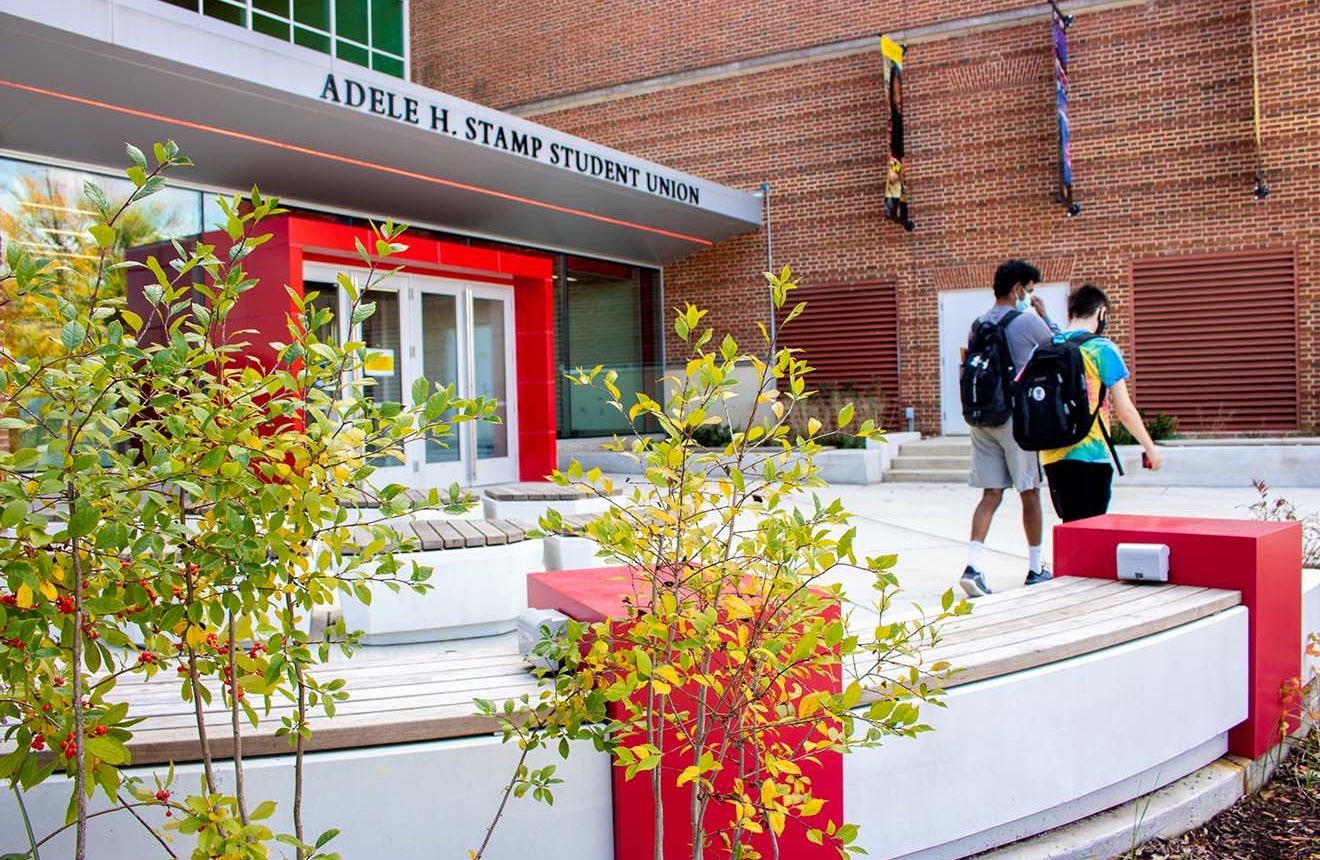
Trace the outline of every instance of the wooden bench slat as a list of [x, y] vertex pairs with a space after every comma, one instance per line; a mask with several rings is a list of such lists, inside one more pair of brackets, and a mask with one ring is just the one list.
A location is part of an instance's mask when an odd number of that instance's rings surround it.
[[456, 519], [448, 522], [464, 539], [464, 545], [467, 547], [476, 547], [485, 545], [485, 538], [481, 531], [475, 528], [470, 521]]
[[[1164, 595], [1144, 594], [1140, 601], [1103, 610], [1091, 619], [1084, 615], [1012, 634], [1003, 634], [995, 638], [927, 649], [922, 655], [926, 667], [944, 659], [961, 671], [945, 682], [945, 687], [954, 687], [1064, 660], [1168, 630], [1240, 605], [1241, 599], [1239, 592], [1174, 586], [1150, 587], [1126, 585], [1130, 589], [1141, 591], [1166, 591]], [[874, 700], [875, 693], [864, 694], [864, 701]], [[932, 679], [928, 676], [922, 679], [929, 683]]]
[[443, 540], [445, 549], [456, 549], [464, 546], [465, 542], [463, 534], [453, 527], [453, 521], [447, 520], [434, 520], [432, 525]]
[[502, 530], [489, 521], [483, 520], [468, 520], [467, 523], [475, 528], [482, 533], [485, 538], [486, 545], [491, 546], [503, 545], [509, 542], [509, 536]]
[[416, 520], [411, 523], [411, 528], [420, 541], [422, 550], [426, 551], [441, 550], [445, 548], [444, 537], [436, 530], [432, 521], [426, 520]]
[[[434, 697], [451, 697], [447, 701], [471, 701], [472, 697], [484, 696], [488, 691], [509, 686], [530, 683], [533, 678], [520, 660], [517, 665], [506, 668], [498, 674], [470, 672], [464, 677], [437, 678], [434, 674], [417, 674], [399, 678], [395, 683], [365, 684], [361, 679], [351, 688], [351, 697], [339, 705], [338, 710], [345, 713], [365, 711], [383, 707], [391, 710], [399, 700], [419, 706]], [[140, 714], [145, 711], [150, 714], [142, 725], [158, 728], [194, 724], [194, 707], [179, 697], [176, 689], [172, 700], [167, 697], [133, 696], [131, 713]], [[204, 708], [204, 713], [222, 721], [228, 720], [228, 710], [216, 694]], [[294, 703], [278, 698], [272, 702], [270, 720], [295, 708]]]
[[974, 662], [969, 662], [949, 686], [955, 686], [1005, 675], [1014, 672], [1058, 662], [1159, 633], [1240, 605], [1237, 592], [1230, 592], [1228, 597], [1222, 596], [1214, 601], [1192, 599], [1176, 603], [1163, 611], [1139, 614], [1135, 622], [1123, 627], [1115, 627], [1109, 624], [1096, 625], [1071, 623], [1064, 629], [1039, 638], [1029, 651], [1024, 651], [1021, 643], [1011, 643], [979, 653]]
[[1074, 616], [1063, 615], [1044, 622], [992, 634], [988, 636], [942, 643], [926, 653], [930, 659], [955, 659], [960, 656], [1009, 645], [1017, 645], [1025, 649], [1032, 649], [1037, 640], [1052, 633], [1082, 626], [1091, 627], [1102, 626], [1121, 629], [1137, 616], [1180, 601], [1213, 602], [1216, 598], [1215, 593], [1208, 589], [1151, 588], [1131, 586], [1126, 590], [1133, 593], [1126, 599]]
[[488, 523], [506, 534], [508, 543], [520, 542], [526, 539], [526, 532], [532, 530], [520, 521], [508, 519], [493, 519], [487, 521]]
[[1091, 617], [1115, 608], [1120, 610], [1147, 602], [1153, 596], [1140, 593], [1142, 589], [1120, 587], [1113, 589], [1096, 589], [1078, 593], [1070, 599], [1024, 603], [1021, 614], [1016, 616], [1010, 613], [977, 618], [975, 610], [966, 623], [946, 632], [942, 637], [941, 648], [956, 643], [974, 642], [1006, 633], [1014, 634], [1032, 631], [1042, 625], [1077, 617]]

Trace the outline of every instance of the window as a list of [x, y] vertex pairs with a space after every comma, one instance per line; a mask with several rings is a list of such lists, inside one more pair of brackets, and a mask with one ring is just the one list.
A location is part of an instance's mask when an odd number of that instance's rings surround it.
[[406, 78], [407, 46], [404, 0], [161, 0], [171, 5], [186, 9], [400, 78]]
[[[0, 248], [13, 246], [58, 265], [56, 287], [68, 301], [85, 305], [90, 299], [89, 286], [94, 280], [101, 252], [87, 230], [97, 221], [96, 209], [83, 192], [84, 182], [90, 180], [102, 188], [113, 210], [134, 190], [127, 179], [9, 159], [0, 157]], [[170, 240], [197, 236], [202, 230], [202, 195], [198, 191], [169, 187], [131, 208], [115, 225], [116, 237], [108, 258], [111, 263], [119, 262], [136, 249], [148, 248], [162, 260], [174, 259], [170, 246], [152, 247]], [[14, 282], [0, 279], [0, 351], [19, 359], [37, 359], [50, 354], [59, 342], [59, 323], [56, 317], [38, 312], [36, 303], [43, 300], [31, 298], [21, 306], [3, 301], [6, 291]], [[100, 288], [102, 296], [116, 297], [125, 295], [126, 269], [110, 269]], [[33, 430], [22, 436], [0, 430], [0, 445], [41, 445], [42, 433]]]
[[618, 372], [617, 384], [629, 399], [633, 392], [644, 392], [657, 397], [656, 380], [664, 374], [659, 357], [658, 278], [655, 272], [614, 263], [575, 257], [560, 258], [556, 283], [555, 318], [555, 343], [559, 368], [558, 387], [557, 431], [561, 437], [604, 436], [631, 430], [628, 420], [608, 404], [605, 395], [597, 389], [577, 386], [561, 376], [577, 367], [590, 368], [599, 364]]

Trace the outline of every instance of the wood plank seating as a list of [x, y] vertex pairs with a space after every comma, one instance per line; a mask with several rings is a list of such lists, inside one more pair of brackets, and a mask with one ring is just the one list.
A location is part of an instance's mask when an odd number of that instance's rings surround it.
[[[405, 553], [403, 560], [432, 568], [431, 590], [420, 595], [408, 590], [394, 592], [381, 585], [372, 586], [372, 601], [368, 605], [350, 595], [341, 597], [341, 611], [348, 627], [364, 631], [364, 644], [387, 645], [495, 635], [515, 629], [518, 615], [526, 608], [526, 572], [542, 569], [542, 542], [527, 539], [533, 527], [524, 521], [511, 519], [475, 520], [451, 519], [426, 519], [385, 523], [393, 537], [390, 548]], [[344, 550], [346, 554], [356, 553], [376, 539], [373, 529], [354, 525]]]
[[[343, 506], [348, 515], [348, 522], [376, 521], [379, 517], [380, 496], [372, 487], [355, 489], [348, 494]], [[483, 514], [481, 506], [474, 504], [470, 510], [460, 514], [452, 514], [438, 508], [423, 507], [409, 515], [410, 519], [418, 520], [443, 519], [448, 520], [482, 518]], [[401, 498], [412, 506], [426, 506], [429, 496], [429, 489], [407, 488], [400, 493]], [[478, 491], [468, 490], [464, 493], [474, 503], [478, 497]], [[440, 499], [447, 498], [450, 490], [446, 487], [438, 487]]]
[[[953, 620], [943, 628], [939, 643], [922, 655], [926, 665], [945, 660], [959, 670], [944, 686], [951, 688], [1054, 663], [1132, 641], [1219, 613], [1242, 603], [1239, 592], [1205, 588], [1138, 585], [1120, 582], [1063, 577], [1029, 588], [1003, 592], [976, 600], [973, 614]], [[863, 700], [874, 700], [874, 694], [864, 694]]]
[[[344, 678], [352, 697], [339, 705], [333, 720], [314, 708], [313, 733], [306, 746], [309, 751], [365, 748], [378, 745], [484, 735], [498, 728], [493, 720], [476, 715], [471, 703], [474, 698], [508, 699], [533, 690], [537, 685], [509, 635], [458, 650], [452, 643], [425, 643], [361, 650], [350, 660], [338, 656], [315, 674], [322, 680]], [[200, 754], [192, 705], [179, 699], [176, 679], [162, 675], [148, 683], [135, 676], [122, 679], [115, 693], [131, 703], [131, 713], [145, 715], [130, 744], [134, 765], [198, 761]], [[255, 729], [244, 719], [243, 756], [287, 755], [291, 750], [286, 739], [274, 736], [282, 718], [293, 714], [292, 704], [278, 699]], [[221, 757], [232, 756], [228, 716], [214, 683], [212, 700], [205, 713], [214, 752]]]
[[[954, 688], [1051, 665], [1174, 629], [1238, 606], [1238, 592], [1179, 586], [1146, 586], [1103, 581], [1063, 578], [1032, 588], [1001, 593], [978, 601], [974, 613], [947, 623], [939, 645], [924, 655], [927, 662], [945, 658], [962, 669], [947, 685]], [[480, 640], [410, 644], [360, 650], [351, 660], [339, 659], [317, 673], [321, 679], [345, 678], [351, 697], [338, 707], [335, 719], [314, 714], [309, 750], [349, 749], [391, 743], [484, 735], [496, 729], [492, 721], [474, 715], [472, 698], [504, 699], [535, 689], [536, 681], [517, 652], [512, 635]], [[136, 764], [198, 760], [191, 706], [180, 701], [174, 676], [161, 675], [148, 684], [135, 675], [121, 679], [115, 693], [130, 702], [132, 714], [143, 717], [131, 746]], [[287, 754], [287, 743], [273, 734], [290, 710], [289, 703], [277, 701], [255, 730], [245, 724], [244, 756]], [[206, 713], [214, 738], [226, 734], [229, 718], [216, 695]], [[226, 741], [219, 740], [217, 754], [228, 755]]]
[[[536, 522], [550, 507], [565, 515], [603, 512], [608, 506], [609, 502], [584, 485], [561, 486], [548, 482], [517, 482], [485, 488], [482, 497], [482, 508], [487, 518], [514, 517]], [[620, 496], [621, 490], [617, 487], [612, 491], [612, 496]]]

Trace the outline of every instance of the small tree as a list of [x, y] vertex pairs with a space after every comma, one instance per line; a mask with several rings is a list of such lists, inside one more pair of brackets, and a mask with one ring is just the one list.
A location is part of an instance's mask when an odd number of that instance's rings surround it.
[[[258, 192], [221, 201], [228, 248], [199, 243], [170, 261], [116, 262], [111, 255], [125, 213], [163, 187], [167, 173], [190, 164], [171, 142], [154, 146], [155, 165], [130, 145], [127, 175], [136, 190], [117, 208], [93, 182], [83, 192], [98, 214], [88, 233], [101, 249], [95, 266], [71, 268], [9, 245], [3, 279], [6, 300], [38, 316], [59, 339], [29, 356], [0, 345], [1, 429], [18, 428], [41, 443], [0, 454], [0, 567], [8, 591], [0, 596], [0, 720], [12, 749], [0, 757], [0, 778], [25, 791], [60, 771], [73, 782], [68, 826], [76, 828], [76, 859], [87, 856], [88, 801], [99, 788], [117, 811], [126, 811], [151, 828], [137, 808], [159, 804], [174, 830], [196, 837], [195, 857], [265, 858], [275, 837], [291, 845], [298, 860], [323, 854], [333, 830], [311, 841], [303, 834], [303, 751], [311, 708], [333, 713], [346, 694], [341, 680], [320, 680], [312, 673], [329, 655], [330, 644], [310, 642], [303, 619], [340, 592], [370, 601], [369, 581], [421, 590], [430, 571], [395, 558], [396, 533], [382, 526], [361, 553], [343, 553], [350, 530], [344, 503], [372, 484], [372, 458], [402, 456], [402, 445], [421, 435], [444, 438], [454, 423], [492, 418], [495, 402], [458, 398], [453, 388], [417, 382], [408, 405], [373, 400], [363, 342], [322, 340], [316, 332], [333, 328], [334, 314], [290, 291], [296, 310], [272, 367], [248, 360], [250, 334], [234, 326], [234, 310], [253, 285], [242, 262], [270, 237], [256, 232], [261, 219], [284, 210]], [[116, 680], [131, 672], [174, 684], [193, 708], [205, 774], [197, 791], [175, 799], [169, 777], [150, 787], [123, 779], [136, 717], [115, 695]], [[294, 833], [276, 837], [264, 823], [276, 804], [246, 796], [242, 754], [243, 723], [259, 721], [253, 698], [269, 706], [278, 698], [296, 703], [283, 728], [295, 757]], [[376, 226], [373, 247], [356, 247], [370, 277], [361, 293], [342, 275], [354, 326], [375, 311], [362, 294], [392, 272], [379, 264], [404, 249], [401, 226]], [[220, 789], [203, 707], [218, 694], [229, 711], [234, 795]], [[136, 265], [148, 274], [148, 317], [142, 318], [104, 288], [112, 274]], [[401, 486], [377, 487], [381, 518], [409, 512]], [[433, 490], [427, 506], [465, 506], [455, 486], [443, 502]], [[32, 855], [44, 840], [30, 837]]]
[[[806, 840], [854, 853], [857, 832], [813, 790], [813, 774], [820, 757], [923, 732], [918, 705], [938, 702], [948, 665], [922, 666], [921, 648], [936, 641], [940, 622], [971, 607], [948, 592], [935, 616], [891, 622], [888, 610], [897, 587], [894, 556], [857, 557], [849, 516], [838, 501], [826, 502], [814, 492], [824, 485], [814, 461], [823, 432], [878, 436], [874, 420], [857, 421], [851, 403], [838, 410], [829, 426], [812, 416], [795, 432], [794, 415], [815, 394], [807, 388], [808, 363], [798, 350], [779, 347], [763, 327], [768, 358], [744, 350], [728, 335], [712, 350], [713, 332], [701, 326], [705, 311], [688, 304], [675, 318], [674, 334], [691, 349], [683, 374], [667, 380], [671, 393], [663, 404], [641, 393], [625, 404], [613, 373], [600, 367], [573, 373], [575, 384], [602, 388], [612, 406], [634, 423], [649, 417], [660, 429], [659, 438], [637, 434], [610, 446], [640, 463], [644, 483], [620, 500], [598, 468], [585, 473], [577, 462], [553, 477], [560, 484], [581, 483], [611, 503], [607, 511], [584, 530], [604, 554], [624, 560], [632, 574], [626, 587], [626, 617], [602, 624], [570, 625], [566, 642], [540, 645], [542, 655], [562, 663], [564, 671], [545, 676], [540, 693], [502, 706], [478, 702], [483, 712], [505, 714], [505, 738], [519, 742], [524, 754], [505, 794], [552, 797], [553, 765], [532, 771], [526, 763], [529, 751], [556, 741], [563, 756], [570, 738], [588, 738], [609, 751], [628, 777], [649, 779], [653, 814], [653, 857], [663, 860], [664, 818], [677, 814], [689, 824], [690, 857], [700, 860], [711, 847], [731, 858], [779, 857], [779, 841], [791, 821], [804, 828]], [[842, 569], [862, 569], [872, 576], [875, 620], [860, 636], [840, 611], [846, 596], [835, 578]], [[783, 307], [796, 283], [788, 269], [767, 276], [775, 307]], [[731, 439], [719, 451], [702, 448], [703, 429], [717, 422], [734, 428]], [[735, 427], [728, 404], [737, 396], [755, 398], [748, 420]], [[685, 807], [674, 811], [662, 802], [668, 785], [685, 787]], [[737, 369], [751, 366], [755, 387], [738, 391]], [[546, 531], [562, 529], [560, 517], [552, 510], [541, 522]], [[801, 302], [786, 316], [789, 323], [805, 309]]]

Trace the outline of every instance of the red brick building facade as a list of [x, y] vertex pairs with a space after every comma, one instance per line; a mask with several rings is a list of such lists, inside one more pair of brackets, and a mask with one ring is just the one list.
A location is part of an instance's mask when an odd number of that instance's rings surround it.
[[[913, 407], [919, 429], [940, 431], [939, 292], [988, 287], [996, 263], [1014, 255], [1036, 262], [1047, 282], [1096, 283], [1116, 300], [1114, 335], [1133, 363], [1136, 401], [1152, 411], [1178, 411], [1187, 429], [1315, 430], [1320, 422], [1320, 221], [1313, 206], [1320, 188], [1320, 56], [1320, 5], [1312, 0], [1081, 0], [1063, 6], [1076, 17], [1069, 32], [1075, 219], [1057, 202], [1058, 144], [1049, 19], [1044, 4], [1005, 0], [887, 4], [765, 2], [597, 3], [412, 0], [412, 75], [418, 81], [740, 189], [771, 186], [773, 261], [792, 266], [806, 286], [852, 284], [897, 291], [898, 405]], [[664, 269], [665, 299], [670, 307], [689, 300], [711, 308], [713, 324], [750, 340], [767, 310], [761, 291], [768, 246], [764, 229], [718, 245]], [[903, 83], [912, 233], [882, 218], [888, 108], [876, 35], [884, 31], [908, 44]], [[1263, 171], [1272, 193], [1254, 198], [1253, 43], [1260, 105]]]

